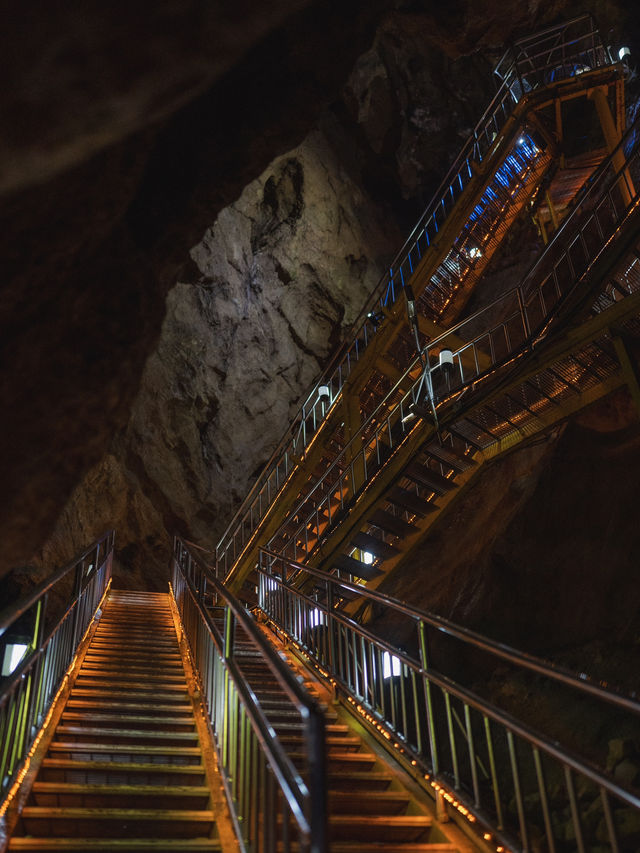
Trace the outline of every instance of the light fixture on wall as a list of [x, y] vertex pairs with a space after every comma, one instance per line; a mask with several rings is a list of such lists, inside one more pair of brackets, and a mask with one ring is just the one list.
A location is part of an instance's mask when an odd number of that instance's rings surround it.
[[4, 677], [11, 675], [17, 668], [27, 652], [29, 647], [29, 642], [27, 638], [15, 637], [5, 644], [3, 652], [0, 674]]

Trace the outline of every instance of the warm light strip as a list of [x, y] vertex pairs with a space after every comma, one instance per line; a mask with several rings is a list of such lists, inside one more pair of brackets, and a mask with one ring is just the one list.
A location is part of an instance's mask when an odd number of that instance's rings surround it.
[[[59, 697], [67, 685], [71, 673], [77, 661], [78, 652], [77, 649], [62, 679], [60, 686], [51, 702], [49, 710], [27, 755], [23, 766], [0, 808], [0, 818], [4, 816], [9, 806], [19, 789], [29, 769], [34, 754], [44, 734], [56, 708]], [[111, 586], [111, 577], [108, 582], [103, 595], [94, 612], [94, 618], [96, 612], [100, 609]], [[89, 633], [93, 624], [93, 616], [86, 630], [77, 647], [79, 649]]]

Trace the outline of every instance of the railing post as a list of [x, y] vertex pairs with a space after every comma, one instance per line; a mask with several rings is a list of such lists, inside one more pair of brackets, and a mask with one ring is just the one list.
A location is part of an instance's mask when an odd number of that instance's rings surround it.
[[420, 661], [423, 672], [423, 681], [426, 707], [427, 711], [427, 724], [431, 756], [432, 771], [436, 775], [439, 771], [439, 766], [434, 714], [431, 692], [431, 685], [427, 674], [428, 668], [428, 652], [426, 630], [426, 625], [421, 619], [418, 623]]
[[80, 560], [75, 569], [74, 591], [73, 595], [75, 600], [73, 618], [73, 627], [72, 632], [73, 644], [73, 648], [77, 646], [78, 636], [79, 612], [80, 609], [79, 602], [81, 592], [84, 569], [84, 560]]
[[326, 582], [327, 594], [327, 627], [329, 634], [329, 642], [328, 646], [330, 671], [335, 674], [336, 660], [335, 635], [335, 621], [333, 615], [333, 586], [329, 578]]

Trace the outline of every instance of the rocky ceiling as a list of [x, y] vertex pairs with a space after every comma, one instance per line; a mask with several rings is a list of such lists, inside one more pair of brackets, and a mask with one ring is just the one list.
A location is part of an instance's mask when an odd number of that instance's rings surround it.
[[[211, 548], [274, 447], [306, 390], [346, 330], [491, 96], [491, 66], [510, 39], [580, 10], [566, 0], [456, 0], [452, 2], [319, 2], [292, 0], [262, 3], [157, 2], [152, 13], [121, 1], [67, 3], [63, 12], [43, 0], [5, 17], [0, 58], [2, 66], [0, 167], [2, 268], [0, 338], [3, 416], [0, 422], [3, 485], [0, 514], [0, 571], [26, 567], [25, 577], [58, 565], [110, 525], [118, 528], [118, 574], [123, 585], [164, 587], [170, 534], [174, 529]], [[490, 493], [496, 482], [511, 483], [514, 499], [500, 526], [450, 521], [471, 530], [468, 553], [447, 554], [436, 542], [429, 555], [433, 566], [466, 564], [498, 539], [503, 562], [485, 559], [480, 574], [466, 573], [456, 592], [444, 589], [435, 570], [430, 603], [450, 613], [470, 611], [478, 578], [499, 574], [515, 558], [514, 542], [549, 469], [549, 458], [563, 459], [555, 443], [507, 462], [484, 487]], [[613, 1], [586, 3], [612, 41], [625, 36], [640, 45], [637, 12]], [[634, 416], [622, 402], [604, 433], [633, 430]], [[477, 618], [486, 616], [486, 595]]]

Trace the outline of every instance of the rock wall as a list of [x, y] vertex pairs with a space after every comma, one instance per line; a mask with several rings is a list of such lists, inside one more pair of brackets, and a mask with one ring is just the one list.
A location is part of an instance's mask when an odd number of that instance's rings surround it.
[[273, 450], [304, 396], [381, 276], [384, 262], [402, 239], [343, 166], [327, 136], [316, 130], [297, 148], [279, 158], [228, 207], [223, 210], [190, 253], [189, 275], [170, 289], [159, 343], [147, 362], [129, 423], [113, 444], [111, 451], [77, 488], [43, 554], [33, 561], [54, 563], [110, 523], [117, 527], [119, 560], [125, 572], [154, 586], [165, 582], [170, 532], [177, 530], [211, 549]]
[[[2, 305], [5, 315], [3, 394], [12, 415], [3, 425], [9, 488], [1, 516], [5, 563], [61, 564], [111, 523], [118, 528], [119, 583], [163, 588], [171, 532], [176, 530], [211, 548], [273, 449], [310, 384], [338, 342], [487, 103], [492, 91], [491, 66], [509, 39], [549, 23], [570, 7], [566, 2], [497, 3], [464, 1], [445, 7], [431, 3], [346, 5], [339, 14], [327, 4], [279, 4], [254, 30], [235, 67], [209, 85], [220, 71], [191, 56], [176, 100], [166, 99], [166, 111], [123, 123], [119, 137], [112, 127], [65, 172], [65, 138], [51, 162], [51, 180], [12, 196], [0, 226], [10, 264]], [[434, 602], [464, 618], [482, 620], [484, 605], [504, 606], [489, 594], [499, 573], [477, 562], [503, 532], [478, 518], [459, 522], [466, 532], [449, 562], [450, 598], [433, 574]], [[476, 506], [492, 506], [487, 494], [511, 495], [516, 509], [523, 505], [553, 453], [539, 446], [510, 461], [475, 495]], [[638, 32], [634, 16], [615, 4], [593, 2], [603, 33], [625, 21], [626, 33]], [[520, 257], [520, 266], [503, 268], [493, 284], [504, 288], [528, 261]], [[500, 521], [506, 529], [514, 513], [503, 501]], [[461, 592], [455, 567], [467, 566]], [[136, 90], [145, 113], [145, 86]], [[507, 561], [517, 562], [516, 544]]]

